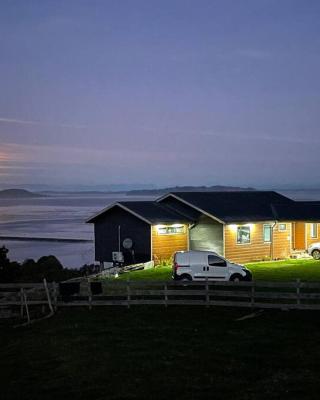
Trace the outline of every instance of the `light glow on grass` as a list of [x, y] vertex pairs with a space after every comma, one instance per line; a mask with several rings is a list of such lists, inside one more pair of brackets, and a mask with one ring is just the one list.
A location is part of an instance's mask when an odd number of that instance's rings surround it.
[[[252, 272], [254, 280], [275, 281], [290, 281], [300, 279], [303, 281], [313, 281], [320, 282], [320, 262], [312, 259], [306, 260], [289, 260], [257, 262], [251, 263], [246, 263], [245, 266]], [[136, 280], [172, 280], [172, 266], [162, 266], [144, 270], [130, 272], [119, 275], [118, 279], [123, 280], [129, 279]]]

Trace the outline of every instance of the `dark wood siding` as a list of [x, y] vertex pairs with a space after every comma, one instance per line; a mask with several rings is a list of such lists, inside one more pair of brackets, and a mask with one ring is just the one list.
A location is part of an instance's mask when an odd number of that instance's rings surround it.
[[[151, 257], [151, 228], [149, 224], [131, 214], [119, 207], [114, 207], [107, 212], [94, 224], [95, 240], [95, 260], [102, 262], [112, 262], [112, 251], [118, 251], [118, 227], [121, 226], [121, 250], [124, 254], [126, 264], [130, 264], [134, 262], [143, 262], [150, 261]], [[122, 243], [125, 238], [130, 238], [133, 240], [134, 258], [133, 260], [131, 253], [122, 247]]]

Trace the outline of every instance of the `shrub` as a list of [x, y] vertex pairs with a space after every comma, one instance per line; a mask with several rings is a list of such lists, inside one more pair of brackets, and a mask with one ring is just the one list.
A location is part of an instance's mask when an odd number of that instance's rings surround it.
[[30, 259], [26, 259], [21, 265], [17, 262], [12, 262], [6, 257], [8, 251], [0, 255], [0, 282], [41, 282], [45, 277], [47, 281], [57, 281], [57, 282], [70, 279], [75, 277], [82, 276], [79, 270], [64, 268], [60, 261], [55, 256], [51, 255], [42, 257], [37, 261]]

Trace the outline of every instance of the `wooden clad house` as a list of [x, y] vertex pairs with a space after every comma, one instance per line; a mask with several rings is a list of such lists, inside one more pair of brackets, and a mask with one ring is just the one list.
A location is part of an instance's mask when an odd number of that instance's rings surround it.
[[320, 241], [320, 225], [319, 220], [320, 206], [320, 202], [310, 201], [300, 201], [298, 202], [293, 202], [286, 207], [278, 205], [275, 211], [276, 218], [290, 218], [292, 221], [292, 236], [293, 248], [296, 250], [305, 250], [312, 244]]
[[[126, 264], [145, 262], [149, 261], [153, 259], [157, 262], [162, 260], [169, 259], [174, 252], [178, 250], [186, 250], [188, 247], [189, 227], [192, 222], [190, 219], [164, 206], [157, 202], [147, 201], [136, 201], [132, 202], [119, 202], [111, 205], [100, 212], [87, 221], [94, 224], [95, 242], [95, 260], [101, 262], [112, 262], [112, 252], [122, 251], [124, 258]], [[126, 239], [131, 241], [132, 247], [128, 250], [124, 244]]]
[[[234, 192], [180, 192], [170, 193], [154, 201], [144, 201], [118, 202], [101, 211], [86, 222], [94, 223], [95, 237], [95, 260], [102, 262], [112, 262], [112, 252], [117, 251], [123, 252], [126, 264], [145, 262], [152, 260], [156, 263], [170, 259], [173, 253], [180, 250], [207, 250], [214, 251], [232, 261], [239, 262], [289, 258], [295, 250], [305, 250], [312, 242], [320, 241], [320, 202], [297, 202], [272, 191], [236, 191]], [[129, 250], [125, 245], [128, 241], [132, 244]]]

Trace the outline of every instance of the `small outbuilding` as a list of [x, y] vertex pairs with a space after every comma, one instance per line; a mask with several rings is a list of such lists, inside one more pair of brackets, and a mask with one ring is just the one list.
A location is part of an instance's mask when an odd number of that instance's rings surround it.
[[169, 259], [174, 252], [178, 250], [185, 250], [188, 246], [189, 225], [193, 222], [190, 218], [162, 205], [158, 202], [146, 201], [131, 201], [126, 202], [118, 202], [111, 205], [92, 217], [86, 222], [94, 224], [95, 242], [95, 260], [101, 262], [108, 262], [112, 261], [112, 252], [122, 252], [124, 256], [124, 264], [140, 263], [154, 260], [158, 262], [162, 260]]

